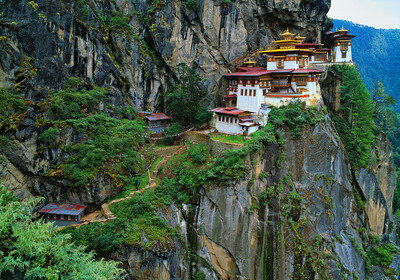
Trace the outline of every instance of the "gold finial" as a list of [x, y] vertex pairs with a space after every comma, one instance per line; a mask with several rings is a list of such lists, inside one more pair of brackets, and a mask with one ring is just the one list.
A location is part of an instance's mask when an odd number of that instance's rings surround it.
[[254, 66], [252, 65], [256, 63], [256, 62], [251, 60], [251, 58], [249, 58], [249, 60], [243, 63], [247, 64], [247, 67], [251, 68]]

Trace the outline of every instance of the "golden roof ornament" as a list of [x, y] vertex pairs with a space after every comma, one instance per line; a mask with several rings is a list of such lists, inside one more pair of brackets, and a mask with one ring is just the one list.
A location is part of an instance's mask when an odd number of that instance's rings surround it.
[[243, 63], [245, 63], [247, 67], [252, 68], [253, 66], [256, 62], [251, 60], [251, 58], [249, 58], [249, 60], [245, 62]]
[[280, 35], [286, 38], [287, 36], [289, 38], [295, 35], [295, 34], [289, 32], [289, 28], [287, 28], [286, 32], [281, 34]]

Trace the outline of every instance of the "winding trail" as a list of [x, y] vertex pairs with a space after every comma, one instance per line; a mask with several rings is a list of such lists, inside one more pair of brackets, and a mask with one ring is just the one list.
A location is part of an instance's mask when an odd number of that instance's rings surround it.
[[159, 168], [164, 165], [167, 161], [173, 157], [178, 155], [185, 151], [188, 148], [184, 145], [181, 145], [179, 149], [169, 155], [164, 157], [161, 161], [157, 163], [150, 177], [149, 183], [143, 188], [139, 190], [132, 191], [127, 197], [122, 198], [113, 200], [108, 203], [102, 204], [101, 209], [94, 212], [86, 215], [82, 217], [80, 224], [74, 224], [69, 226], [78, 228], [83, 225], [87, 225], [96, 222], [106, 223], [107, 222], [116, 219], [116, 216], [112, 212], [109, 207], [109, 206], [122, 201], [132, 198], [135, 194], [140, 193], [148, 189], [153, 188], [157, 185], [155, 182], [157, 177]]

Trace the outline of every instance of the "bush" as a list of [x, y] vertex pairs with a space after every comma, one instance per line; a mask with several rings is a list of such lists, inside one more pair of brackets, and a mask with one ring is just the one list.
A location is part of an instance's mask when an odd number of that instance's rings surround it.
[[200, 144], [191, 146], [189, 150], [189, 155], [193, 161], [194, 162], [198, 164], [201, 164], [207, 161], [208, 151], [206, 146], [202, 143]]
[[54, 127], [51, 127], [45, 131], [39, 136], [39, 140], [52, 146], [56, 145], [57, 139], [58, 138], [60, 134], [60, 130]]
[[290, 132], [293, 139], [298, 139], [302, 134], [304, 128], [307, 124], [311, 125], [315, 125], [317, 122], [322, 120], [322, 118], [316, 118], [315, 116], [317, 112], [315, 107], [310, 107], [306, 108], [305, 102], [298, 100], [298, 101], [291, 103], [287, 106], [282, 106], [278, 108], [274, 106], [269, 114], [269, 122], [275, 126], [283, 126], [288, 127]]
[[0, 129], [6, 126], [10, 126], [15, 129], [15, 125], [21, 121], [23, 113], [27, 110], [28, 107], [23, 97], [16, 90], [12, 89], [0, 88]]
[[179, 123], [175, 122], [171, 125], [172, 126], [166, 128], [165, 131], [165, 136], [168, 137], [164, 139], [164, 141], [169, 144], [174, 142], [173, 141], [178, 137], [176, 135], [182, 132], [182, 127]]

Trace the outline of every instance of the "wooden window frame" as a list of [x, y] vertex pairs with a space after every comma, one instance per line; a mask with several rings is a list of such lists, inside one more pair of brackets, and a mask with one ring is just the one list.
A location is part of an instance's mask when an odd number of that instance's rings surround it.
[[296, 85], [299, 86], [307, 86], [307, 77], [296, 77]]
[[284, 68], [284, 59], [282, 58], [280, 58], [276, 60], [276, 64], [277, 68]]

